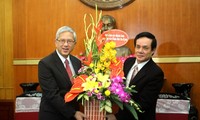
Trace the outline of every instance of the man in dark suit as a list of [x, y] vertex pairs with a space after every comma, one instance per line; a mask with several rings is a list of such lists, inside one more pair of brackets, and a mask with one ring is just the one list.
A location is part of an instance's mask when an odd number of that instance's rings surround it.
[[[155, 120], [155, 112], [158, 95], [163, 85], [164, 79], [164, 74], [160, 67], [152, 60], [152, 57], [156, 49], [157, 43], [156, 39], [154, 35], [148, 32], [142, 32], [137, 35], [134, 40], [135, 54], [135, 58], [131, 57], [127, 59], [124, 63], [124, 68], [123, 68], [126, 79], [126, 86], [136, 85], [135, 89], [136, 89], [137, 93], [133, 93], [131, 97], [134, 100], [141, 106], [141, 109], [145, 112], [141, 113], [138, 112], [138, 119], [141, 120]], [[120, 110], [115, 115], [108, 115], [108, 120], [135, 120], [131, 113], [130, 113], [125, 107], [124, 110]], [[133, 75], [135, 66], [137, 66], [137, 73], [134, 77]]]
[[66, 69], [67, 65], [65, 63], [66, 60], [68, 60], [68, 65], [70, 69], [72, 74], [75, 75], [77, 74], [79, 69], [81, 66], [81, 61], [74, 56], [70, 54], [74, 47], [75, 47], [76, 41], [76, 34], [73, 30], [73, 29], [67, 26], [63, 26], [57, 30], [55, 43], [56, 49], [55, 51], [46, 57], [41, 60], [40, 61], [38, 65], [38, 73], [40, 86], [42, 90], [42, 96], [40, 105], [39, 116], [39, 120], [83, 120], [85, 116], [82, 112], [79, 111], [79, 105], [75, 99], [74, 101], [67, 103], [65, 103], [64, 98], [64, 96], [70, 89], [72, 87], [73, 79], [67, 71]]

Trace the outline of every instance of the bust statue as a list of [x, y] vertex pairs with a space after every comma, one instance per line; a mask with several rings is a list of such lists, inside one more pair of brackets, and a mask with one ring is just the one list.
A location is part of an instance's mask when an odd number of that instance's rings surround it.
[[104, 15], [104, 17], [103, 15], [101, 19], [103, 23], [103, 25], [101, 31], [103, 33], [105, 31], [113, 29], [116, 29], [116, 22], [114, 18], [112, 16], [108, 15]]
[[[101, 31], [103, 33], [105, 31], [113, 29], [116, 29], [116, 20], [114, 19], [115, 18], [109, 15], [103, 15], [101, 19], [103, 23], [103, 25]], [[118, 47], [116, 48], [117, 54], [116, 56], [119, 57], [125, 57], [131, 55], [132, 51], [131, 53], [130, 47], [129, 49], [128, 47], [124, 45], [125, 46]]]

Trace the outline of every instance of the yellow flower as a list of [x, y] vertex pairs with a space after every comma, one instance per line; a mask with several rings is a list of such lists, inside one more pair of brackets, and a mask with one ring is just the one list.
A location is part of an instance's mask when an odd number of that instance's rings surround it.
[[106, 68], [110, 68], [109, 67], [111, 63], [111, 61], [106, 61], [108, 62], [104, 62], [104, 65]]
[[99, 93], [99, 90], [95, 89], [94, 91], [95, 93]]
[[112, 93], [108, 90], [107, 90], [104, 92], [106, 96], [108, 96]]
[[103, 75], [102, 73], [98, 73], [97, 76], [98, 81], [99, 81], [103, 82], [108, 80], [109, 79], [109, 75], [107, 74]]
[[94, 70], [96, 74], [99, 73], [100, 70], [97, 68]]
[[96, 82], [96, 78], [95, 78], [91, 76], [90, 75], [87, 79], [86, 77], [86, 82], [82, 84], [82, 86], [84, 89], [82, 90], [87, 91], [91, 91], [95, 88], [98, 88], [98, 82]]
[[107, 88], [109, 87], [111, 83], [109, 78], [109, 74], [105, 74], [103, 75], [102, 73], [98, 73], [97, 76], [98, 82], [99, 80], [102, 84], [102, 87]]
[[108, 88], [110, 86], [111, 82], [108, 80], [103, 83], [104, 88]]
[[94, 64], [92, 63], [91, 62], [89, 66], [90, 68], [94, 67]]
[[110, 50], [110, 55], [111, 53], [112, 57], [116, 58], [116, 52], [117, 54], [116, 50], [112, 49], [114, 50]]
[[100, 57], [100, 62], [104, 62], [106, 59], [107, 58], [103, 55], [101, 56]]
[[101, 70], [105, 70], [104, 69], [103, 63], [102, 65], [99, 61], [97, 64], [97, 69]]
[[104, 49], [108, 49], [106, 50], [110, 49], [111, 46], [110, 46], [109, 42], [105, 44]]
[[116, 43], [112, 41], [110, 43], [110, 47], [113, 48], [117, 47], [116, 46]]

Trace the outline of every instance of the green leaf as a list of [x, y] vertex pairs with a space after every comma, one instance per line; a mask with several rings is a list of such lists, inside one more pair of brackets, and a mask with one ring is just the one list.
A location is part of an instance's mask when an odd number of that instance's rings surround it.
[[115, 103], [119, 106], [122, 111], [123, 109], [123, 103], [117, 100], [114, 100]]
[[120, 108], [122, 111], [123, 109], [123, 104], [119, 99], [117, 96], [111, 96], [111, 97], [113, 100], [112, 101], [117, 104]]
[[78, 100], [80, 100], [82, 98], [84, 94], [80, 94], [77, 99]]
[[81, 101], [82, 105], [84, 105], [85, 100], [83, 98]]
[[106, 105], [105, 108], [105, 109], [108, 113], [112, 113], [112, 108], [111, 107]]
[[138, 116], [136, 110], [135, 110], [133, 106], [132, 108], [132, 106], [128, 104], [124, 104], [124, 105], [132, 114], [136, 120], [138, 120]]
[[106, 106], [102, 106], [101, 108], [100, 106], [100, 111], [102, 111], [105, 107]]
[[89, 100], [89, 97], [86, 95], [84, 95], [84, 99]]
[[142, 113], [145, 112], [141, 110], [141, 106], [134, 101], [135, 100], [130, 100], [129, 102], [131, 106], [132, 106], [138, 111]]
[[106, 103], [105, 101], [100, 101], [100, 107], [104, 107]]
[[106, 100], [106, 105], [111, 107], [112, 105], [112, 104], [110, 100]]

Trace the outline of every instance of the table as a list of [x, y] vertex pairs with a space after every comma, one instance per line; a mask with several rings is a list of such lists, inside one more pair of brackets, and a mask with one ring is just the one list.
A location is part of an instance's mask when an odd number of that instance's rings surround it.
[[[188, 117], [190, 105], [190, 101], [188, 100], [169, 99], [159, 99], [157, 100], [156, 111], [156, 120], [188, 120]], [[38, 120], [39, 105], [40, 103], [41, 97], [17, 97], [16, 100], [15, 119], [16, 118], [15, 120]]]
[[156, 111], [156, 120], [188, 120], [189, 111], [190, 107], [190, 101], [188, 100], [172, 99], [159, 99], [157, 100]]
[[15, 115], [15, 120], [38, 120], [38, 115], [40, 102], [41, 98], [39, 97], [17, 97], [16, 100]]
[[14, 100], [10, 99], [5, 99], [7, 100], [3, 99], [0, 99], [0, 120], [14, 120]]

